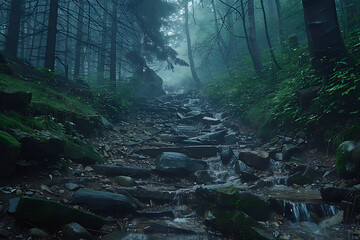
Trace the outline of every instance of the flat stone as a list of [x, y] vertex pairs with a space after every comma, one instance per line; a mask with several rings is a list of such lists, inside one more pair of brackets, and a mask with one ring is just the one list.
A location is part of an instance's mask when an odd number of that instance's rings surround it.
[[92, 235], [83, 227], [79, 224], [74, 222], [64, 225], [62, 228], [63, 237], [62, 240], [78, 240], [83, 239], [90, 240], [94, 239]]
[[302, 153], [301, 152], [300, 148], [295, 145], [290, 144], [286, 144], [282, 146], [283, 159], [284, 161], [288, 161], [290, 158], [296, 154]]
[[269, 155], [267, 152], [261, 151], [243, 151], [239, 153], [239, 159], [249, 166], [254, 168], [258, 170], [266, 170], [269, 168], [270, 164], [270, 160]]
[[230, 145], [234, 144], [238, 141], [237, 140], [236, 134], [233, 133], [233, 134], [226, 135], [224, 136], [224, 140], [225, 144]]
[[150, 148], [145, 148], [137, 149], [136, 148], [135, 153], [143, 155], [147, 155], [154, 158], [159, 156], [161, 153], [168, 152], [174, 152], [183, 153], [192, 158], [200, 159], [204, 157], [211, 157], [216, 156], [219, 151], [218, 147], [210, 145], [200, 145], [198, 146], [190, 146], [172, 147]]
[[93, 165], [92, 167], [95, 171], [96, 173], [107, 176], [111, 177], [116, 176], [126, 176], [136, 178], [146, 178], [150, 177], [151, 173], [150, 169], [139, 168], [133, 167], [125, 167], [114, 165]]
[[29, 231], [30, 236], [37, 238], [45, 238], [49, 237], [49, 236], [46, 232], [41, 229], [37, 228], [31, 228]]
[[11, 213], [15, 213], [20, 199], [18, 196], [17, 198], [15, 198], [9, 199], [9, 205], [8, 212]]
[[204, 124], [211, 125], [216, 125], [221, 123], [222, 122], [218, 119], [210, 117], [203, 117], [202, 121], [203, 121]]
[[118, 176], [116, 177], [115, 178], [115, 182], [120, 186], [131, 187], [135, 185], [135, 180], [133, 178], [126, 176]]
[[79, 189], [81, 187], [79, 185], [72, 183], [66, 183], [65, 186], [65, 188], [69, 190], [70, 191], [75, 191]]
[[71, 200], [71, 203], [82, 206], [92, 211], [100, 212], [110, 214], [120, 215], [124, 215], [127, 213], [135, 212], [138, 208], [138, 205], [134, 199], [130, 196], [126, 196], [126, 195], [108, 192], [93, 190], [84, 188], [76, 191]]

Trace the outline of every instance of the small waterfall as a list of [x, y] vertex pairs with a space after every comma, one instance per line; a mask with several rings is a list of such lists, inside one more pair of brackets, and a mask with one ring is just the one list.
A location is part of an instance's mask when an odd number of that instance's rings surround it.
[[340, 210], [339, 206], [334, 206], [325, 204], [309, 203], [297, 203], [285, 200], [283, 202], [283, 216], [295, 222], [317, 222], [321, 219], [327, 217], [331, 217], [337, 214]]

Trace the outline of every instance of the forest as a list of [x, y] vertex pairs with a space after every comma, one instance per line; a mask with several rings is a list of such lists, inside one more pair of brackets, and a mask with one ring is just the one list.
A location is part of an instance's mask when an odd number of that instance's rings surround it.
[[360, 240], [360, 1], [354, 0], [2, 0], [0, 4], [0, 239], [119, 240], [296, 240]]

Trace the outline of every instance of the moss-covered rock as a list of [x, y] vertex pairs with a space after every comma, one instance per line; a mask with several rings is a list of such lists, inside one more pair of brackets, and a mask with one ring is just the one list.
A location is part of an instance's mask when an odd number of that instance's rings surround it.
[[94, 164], [103, 162], [103, 160], [99, 153], [91, 146], [84, 143], [80, 141], [72, 142], [74, 141], [68, 141], [66, 145], [65, 152], [65, 156], [70, 159], [74, 162], [85, 165], [92, 165]]
[[339, 146], [337, 150], [336, 157], [336, 163], [338, 174], [343, 178], [351, 178], [356, 176], [360, 167], [360, 144], [353, 141], [346, 141], [339, 145]]
[[51, 228], [56, 229], [64, 225], [69, 223], [74, 222], [78, 223], [87, 228], [94, 229], [100, 229], [105, 222], [104, 218], [78, 210], [56, 202], [47, 200], [28, 197], [22, 197], [19, 202], [16, 211], [15, 215], [16, 219], [34, 224]]
[[20, 152], [20, 143], [13, 137], [8, 133], [0, 130], [0, 177], [7, 177], [11, 175], [14, 171], [15, 169], [16, 161], [18, 160]]

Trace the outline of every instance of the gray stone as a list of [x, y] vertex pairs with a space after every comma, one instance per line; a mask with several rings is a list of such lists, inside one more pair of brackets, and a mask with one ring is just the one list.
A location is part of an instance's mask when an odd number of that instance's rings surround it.
[[224, 142], [224, 136], [226, 135], [227, 131], [228, 130], [222, 130], [214, 132], [199, 136], [192, 138], [192, 140], [197, 140], [207, 144], [222, 144], [220, 143]]
[[225, 165], [229, 164], [233, 155], [234, 155], [232, 150], [228, 147], [221, 147], [220, 150], [220, 156], [221, 162]]
[[69, 190], [70, 191], [75, 191], [79, 189], [81, 187], [79, 185], [72, 183], [66, 183], [65, 186], [65, 188]]
[[299, 154], [301, 152], [300, 148], [295, 145], [290, 144], [286, 144], [282, 146], [283, 159], [284, 161], [288, 161], [290, 158], [296, 154]]
[[50, 236], [44, 231], [38, 228], [31, 228], [29, 231], [30, 236], [37, 238], [46, 238]]
[[168, 175], [170, 176], [183, 177], [200, 170], [205, 170], [207, 166], [206, 163], [200, 160], [192, 159], [190, 158], [186, 155], [181, 153], [171, 152], [163, 152], [157, 159], [155, 163], [157, 173]]
[[15, 213], [20, 199], [18, 196], [17, 198], [15, 198], [9, 199], [9, 205], [8, 212], [11, 213]]
[[196, 181], [201, 184], [207, 183], [212, 181], [213, 180], [210, 175], [208, 171], [206, 170], [202, 170], [195, 172]]
[[300, 185], [311, 184], [315, 182], [316, 180], [320, 179], [322, 175], [321, 172], [317, 171], [310, 167], [306, 167], [305, 171], [301, 172], [297, 172], [288, 177], [287, 182], [288, 185], [290, 186], [294, 184]]
[[204, 124], [211, 125], [216, 125], [221, 123], [222, 122], [218, 119], [210, 117], [203, 117], [202, 121], [203, 121]]
[[270, 164], [270, 160], [269, 155], [267, 152], [261, 151], [243, 151], [239, 153], [239, 159], [249, 166], [254, 168], [258, 170], [266, 170], [269, 168]]
[[115, 176], [115, 181], [118, 185], [127, 187], [131, 187], [135, 185], [135, 180], [133, 178], [126, 176], [117, 176], [116, 178]]
[[89, 240], [94, 239], [92, 235], [83, 227], [77, 223], [73, 222], [74, 223], [70, 223], [63, 226], [62, 230], [63, 236], [62, 240], [79, 240], [84, 239]]
[[136, 201], [131, 197], [120, 194], [108, 192], [93, 190], [84, 188], [77, 191], [73, 196], [71, 200], [71, 204], [76, 204], [84, 207], [92, 211], [100, 212], [110, 214], [120, 215], [124, 215], [128, 213], [134, 212], [138, 209], [138, 205]]
[[237, 139], [236, 134], [228, 134], [230, 135], [226, 135], [224, 138], [225, 145], [226, 144], [231, 145], [236, 143], [237, 141]]
[[111, 177], [116, 176], [127, 176], [135, 178], [146, 178], [150, 177], [151, 173], [150, 169], [139, 168], [133, 167], [125, 167], [113, 165], [92, 165], [94, 166], [90, 166], [95, 170], [96, 173]]
[[166, 152], [176, 152], [185, 154], [190, 157], [193, 158], [200, 159], [204, 157], [211, 157], [216, 156], [219, 151], [218, 147], [210, 145], [202, 145], [200, 146], [191, 146], [171, 147], [149, 148], [145, 148], [137, 149], [136, 148], [135, 153], [143, 155], [147, 155], [151, 157], [157, 157], [163, 153]]

